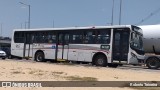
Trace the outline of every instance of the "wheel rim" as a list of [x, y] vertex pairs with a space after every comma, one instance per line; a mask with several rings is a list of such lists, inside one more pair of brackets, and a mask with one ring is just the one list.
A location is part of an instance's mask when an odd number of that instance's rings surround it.
[[157, 62], [158, 63], [156, 58], [152, 58], [149, 62], [149, 66], [152, 67], [156, 67], [157, 66]]
[[42, 61], [43, 60], [43, 56], [40, 54], [38, 54], [37, 57], [37, 61]]
[[104, 62], [105, 61], [101, 58], [100, 57], [97, 61], [98, 65], [102, 65]]

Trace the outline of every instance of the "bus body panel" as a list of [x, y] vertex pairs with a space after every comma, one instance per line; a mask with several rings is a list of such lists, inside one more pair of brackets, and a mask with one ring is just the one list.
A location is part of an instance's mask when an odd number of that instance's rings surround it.
[[37, 51], [43, 51], [45, 56], [45, 59], [55, 59], [55, 44], [40, 44], [34, 43], [33, 46], [33, 60], [35, 57], [35, 55]]
[[[23, 52], [24, 44], [20, 43], [12, 43], [11, 48], [11, 54], [14, 56], [23, 57]], [[12, 40], [12, 42], [13, 42], [13, 41]]]
[[25, 57], [32, 58], [33, 53], [32, 49], [33, 51], [32, 47], [32, 44], [28, 45], [30, 44], [26, 44], [25, 51]]
[[[69, 46], [69, 50], [68, 55], [68, 57], [69, 55], [68, 60], [77, 61], [92, 62], [92, 61], [94, 54], [99, 53], [97, 52], [101, 52], [105, 54], [106, 56], [107, 57], [111, 57], [111, 54], [108, 53], [111, 51], [107, 50], [102, 50], [101, 48], [101, 44], [70, 44]], [[107, 58], [109, 60], [107, 61], [111, 61], [111, 60]]]
[[70, 46], [66, 45], [62, 46], [63, 45], [58, 45], [57, 58], [57, 59], [62, 60], [60, 59], [68, 60], [68, 47]]
[[[38, 29], [14, 30], [14, 32], [26, 33], [27, 36], [24, 35], [25, 39], [28, 40], [27, 44], [22, 42], [20, 43], [14, 42], [14, 37], [16, 37], [18, 41], [20, 35], [17, 35], [13, 34], [13, 37], [11, 49], [11, 54], [16, 56], [23, 57], [31, 57], [35, 60], [36, 53], [37, 51], [41, 51], [44, 53], [45, 59], [52, 59], [57, 60], [61, 59], [73, 61], [77, 61], [92, 62], [92, 61], [97, 53], [99, 53], [105, 55], [108, 63], [113, 63], [117, 62], [120, 63], [124, 62], [130, 64], [137, 64], [138, 62], [138, 58], [142, 56], [144, 56], [138, 53], [137, 52], [134, 48], [131, 48], [132, 41], [131, 37], [132, 38], [131, 34], [137, 32], [132, 30], [132, 25], [123, 25], [119, 26], [109, 26], [86, 27], [80, 28], [82, 27], [68, 28], [64, 28], [56, 29], [58, 28], [44, 29]], [[118, 33], [120, 37], [119, 38], [121, 39], [115, 39], [116, 37], [115, 33]], [[52, 43], [52, 41], [48, 41], [49, 38], [54, 39]], [[30, 40], [25, 38], [30, 36]], [[137, 33], [142, 34], [141, 31]], [[81, 38], [84, 41], [80, 41]], [[73, 41], [75, 40], [79, 41], [77, 42]], [[85, 41], [88, 40], [87, 42]]]
[[[24, 57], [29, 58], [27, 57], [32, 57], [33, 53], [32, 49], [32, 45], [28, 46], [30, 45], [26, 45], [25, 50], [24, 48], [24, 44], [20, 43], [15, 43], [17, 44], [13, 44], [12, 47], [11, 53], [13, 56], [17, 56], [18, 54], [18, 57]], [[29, 49], [29, 47], [30, 47], [30, 48]], [[14, 48], [14, 49], [13, 50], [13, 48]]]

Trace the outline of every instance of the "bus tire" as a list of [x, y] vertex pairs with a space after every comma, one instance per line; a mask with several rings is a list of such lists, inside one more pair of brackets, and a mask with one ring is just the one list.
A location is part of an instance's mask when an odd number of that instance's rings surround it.
[[160, 66], [160, 59], [156, 57], [151, 57], [147, 59], [146, 62], [146, 66], [150, 69], [158, 69]]
[[40, 51], [38, 51], [35, 56], [35, 61], [40, 62], [44, 62], [45, 61], [44, 58], [44, 53]]
[[97, 55], [94, 60], [95, 65], [98, 66], [106, 67], [107, 65], [107, 60], [106, 56], [102, 55]]

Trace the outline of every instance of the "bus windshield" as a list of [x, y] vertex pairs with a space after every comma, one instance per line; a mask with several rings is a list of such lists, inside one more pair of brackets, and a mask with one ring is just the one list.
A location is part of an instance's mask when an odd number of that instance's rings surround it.
[[132, 41], [131, 46], [131, 47], [135, 48], [133, 49], [143, 50], [143, 46], [142, 35], [141, 35], [137, 33], [133, 33], [131, 34], [132, 38], [131, 43]]
[[143, 43], [143, 37], [142, 39], [143, 35], [141, 32], [143, 31], [139, 28], [134, 26], [132, 29], [133, 29], [133, 32], [131, 34], [131, 43], [130, 43], [132, 50], [133, 48], [136, 52], [137, 50], [137, 53], [142, 54], [144, 54]]

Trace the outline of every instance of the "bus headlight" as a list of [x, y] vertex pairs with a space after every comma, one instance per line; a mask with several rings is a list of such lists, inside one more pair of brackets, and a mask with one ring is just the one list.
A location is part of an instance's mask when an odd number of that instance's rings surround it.
[[131, 51], [131, 56], [135, 58], [137, 58], [137, 56], [133, 53]]

